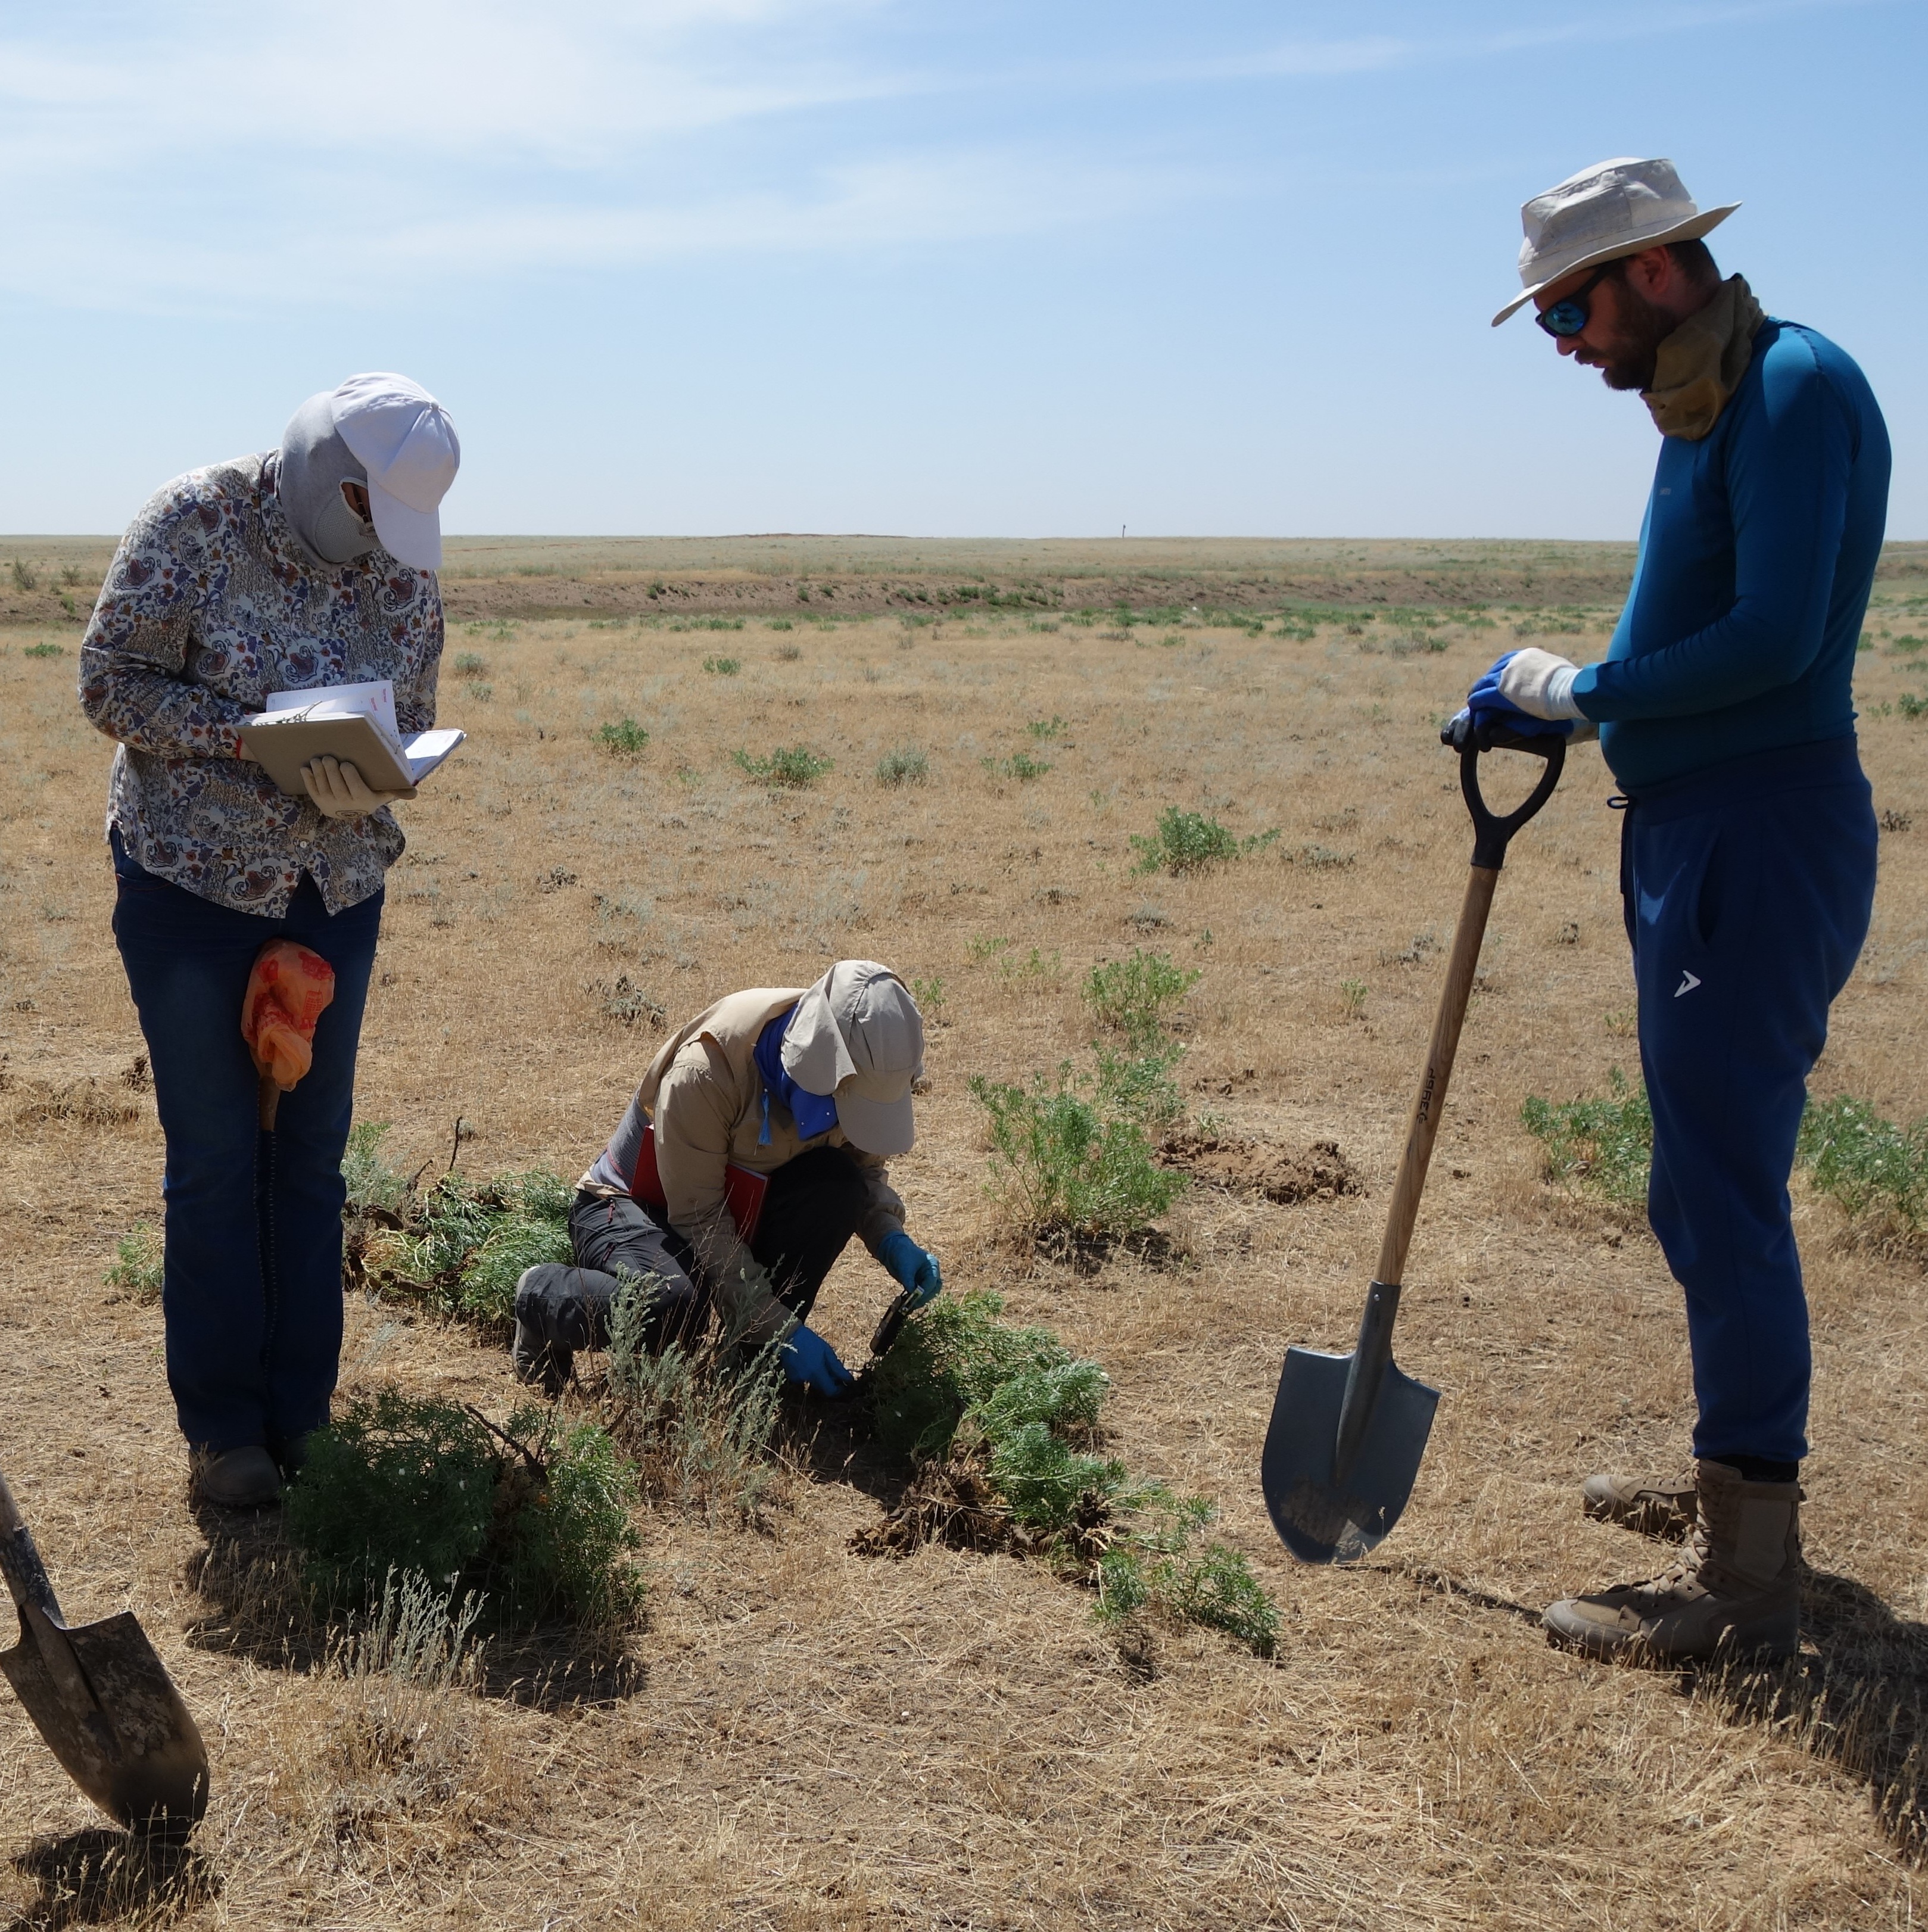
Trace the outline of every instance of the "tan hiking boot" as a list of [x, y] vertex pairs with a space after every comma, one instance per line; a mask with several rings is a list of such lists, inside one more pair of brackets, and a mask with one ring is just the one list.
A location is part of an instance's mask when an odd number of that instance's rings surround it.
[[1671, 1480], [1599, 1473], [1588, 1476], [1583, 1486], [1583, 1508], [1588, 1517], [1618, 1524], [1638, 1533], [1667, 1540], [1680, 1541], [1692, 1528], [1695, 1517], [1696, 1480], [1692, 1464]]
[[1791, 1655], [1798, 1646], [1801, 1558], [1797, 1510], [1802, 1495], [1798, 1484], [1750, 1483], [1728, 1465], [1704, 1461], [1696, 1465], [1698, 1519], [1677, 1562], [1656, 1578], [1554, 1603], [1542, 1618], [1554, 1640], [1594, 1657], [1658, 1664], [1714, 1658], [1773, 1659]]

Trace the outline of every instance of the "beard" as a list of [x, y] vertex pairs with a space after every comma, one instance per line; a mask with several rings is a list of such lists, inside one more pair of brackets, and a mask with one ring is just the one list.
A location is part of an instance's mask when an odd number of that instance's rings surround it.
[[1659, 346], [1677, 326], [1676, 320], [1647, 300], [1622, 278], [1617, 283], [1618, 314], [1614, 332], [1606, 350], [1581, 349], [1575, 358], [1586, 366], [1599, 368], [1605, 385], [1614, 391], [1650, 389], [1654, 380]]

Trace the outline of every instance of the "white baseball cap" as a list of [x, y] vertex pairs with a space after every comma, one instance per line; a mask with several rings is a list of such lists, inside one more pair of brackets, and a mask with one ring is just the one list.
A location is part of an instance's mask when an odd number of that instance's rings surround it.
[[1543, 289], [1579, 270], [1667, 244], [1702, 238], [1742, 205], [1737, 202], [1702, 211], [1688, 193], [1670, 160], [1620, 158], [1593, 164], [1523, 204], [1521, 212], [1524, 236], [1518, 263], [1524, 293], [1506, 304], [1492, 319], [1497, 327]]
[[366, 469], [372, 521], [384, 547], [401, 562], [419, 570], [439, 570], [443, 562], [438, 506], [456, 476], [461, 453], [454, 426], [444, 408], [420, 386], [397, 374], [377, 372], [351, 376], [329, 398], [336, 430], [354, 457]]
[[838, 1122], [848, 1142], [865, 1152], [890, 1156], [908, 1151], [915, 1139], [911, 1085], [923, 1072], [923, 1022], [913, 998], [898, 976], [877, 962], [839, 961], [800, 998], [782, 1040], [781, 1058], [785, 1072], [806, 1092], [836, 1098]]

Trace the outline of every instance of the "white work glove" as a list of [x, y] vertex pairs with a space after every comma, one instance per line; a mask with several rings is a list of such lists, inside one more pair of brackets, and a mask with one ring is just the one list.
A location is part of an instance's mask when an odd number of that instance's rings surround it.
[[1513, 652], [1500, 669], [1497, 692], [1501, 698], [1530, 716], [1548, 721], [1580, 719], [1584, 715], [1570, 692], [1579, 668], [1565, 658], [1545, 650], [1528, 646]]
[[312, 802], [323, 815], [332, 819], [357, 817], [371, 814], [404, 796], [401, 793], [373, 791], [365, 784], [355, 764], [325, 755], [311, 760], [302, 768], [302, 776]]

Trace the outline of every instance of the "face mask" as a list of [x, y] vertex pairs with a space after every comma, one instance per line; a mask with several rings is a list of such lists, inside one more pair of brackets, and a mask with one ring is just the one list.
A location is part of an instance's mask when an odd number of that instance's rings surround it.
[[377, 549], [380, 542], [373, 524], [360, 518], [348, 505], [343, 486], [339, 485], [326, 500], [316, 520], [311, 544], [318, 555], [330, 562], [346, 563]]
[[373, 526], [354, 514], [342, 494], [341, 484], [348, 481], [366, 485], [366, 470], [349, 449], [335, 428], [330, 397], [321, 393], [305, 401], [289, 423], [281, 445], [278, 486], [283, 509], [296, 536], [310, 552], [325, 562], [344, 565], [376, 550], [380, 541]]

